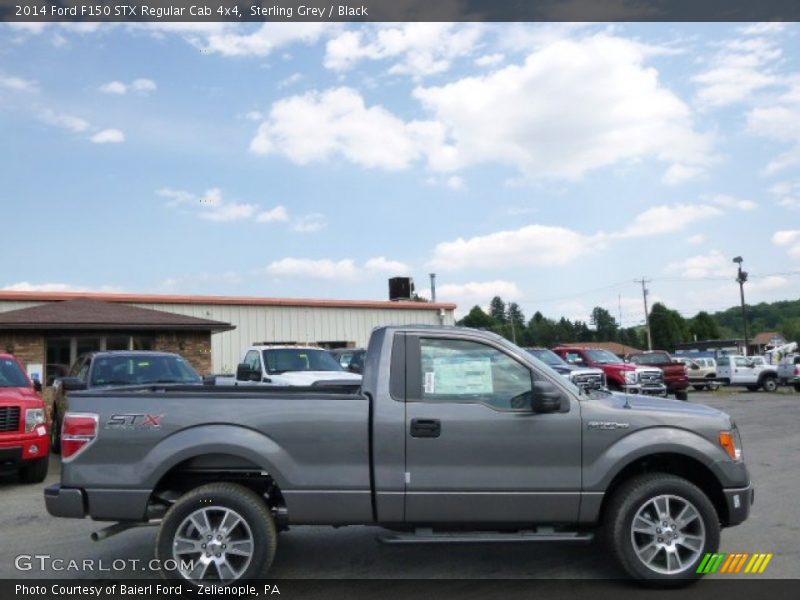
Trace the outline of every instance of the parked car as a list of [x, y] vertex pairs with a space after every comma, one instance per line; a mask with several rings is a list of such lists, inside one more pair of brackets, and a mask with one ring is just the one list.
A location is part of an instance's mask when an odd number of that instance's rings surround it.
[[560, 346], [553, 349], [555, 353], [559, 355], [568, 363], [576, 366], [598, 368], [604, 372], [609, 389], [631, 393], [640, 393], [666, 396], [667, 390], [662, 369], [655, 367], [638, 366], [626, 363], [618, 356], [604, 349], [577, 347]]
[[716, 379], [717, 375], [716, 372], [717, 368], [716, 361], [712, 358], [705, 357], [691, 358], [684, 356], [676, 356], [671, 360], [685, 365], [688, 378], [694, 389], [700, 391], [707, 389], [713, 391], [719, 388], [719, 384]]
[[546, 348], [536, 347], [523, 348], [581, 389], [589, 391], [599, 389], [604, 389], [606, 385], [604, 372], [600, 369], [583, 367], [569, 364], [553, 351]]
[[720, 381], [727, 385], [745, 386], [749, 391], [756, 391], [760, 389], [769, 392], [775, 391], [778, 386], [778, 375], [777, 368], [772, 365], [756, 365], [750, 357], [739, 355], [732, 355], [717, 358], [717, 375]]
[[366, 353], [366, 349], [360, 348], [344, 348], [342, 349], [331, 349], [329, 351], [337, 360], [343, 369], [353, 373], [362, 374]]
[[659, 368], [663, 372], [664, 380], [667, 390], [667, 394], [674, 394], [677, 400], [688, 401], [689, 380], [685, 366], [673, 362], [671, 357], [668, 352], [657, 350], [631, 353], [626, 356], [626, 361], [634, 365], [655, 367]]
[[40, 394], [41, 388], [40, 382], [29, 379], [23, 366], [17, 358], [9, 354], [0, 354], [0, 474], [18, 472], [21, 481], [25, 483], [37, 483], [44, 480], [48, 472], [49, 440], [45, 404]]
[[784, 385], [792, 385], [797, 392], [800, 392], [800, 355], [793, 355], [783, 358], [777, 368], [778, 381]]
[[217, 385], [250, 386], [254, 385], [269, 386], [308, 386], [321, 382], [358, 384], [361, 380], [361, 375], [344, 370], [339, 362], [325, 349], [311, 346], [271, 345], [250, 347], [245, 353], [242, 362], [238, 365], [235, 377], [217, 377], [216, 381]]
[[97, 351], [81, 355], [71, 367], [67, 376], [55, 380], [53, 388], [52, 449], [57, 455], [61, 450], [61, 432], [63, 417], [69, 408], [68, 392], [97, 388], [158, 383], [181, 384], [202, 384], [202, 379], [190, 364], [178, 354], [153, 351]]
[[[278, 547], [278, 531], [294, 525], [378, 525], [389, 529], [385, 543], [520, 542], [585, 541], [602, 532], [613, 555], [632, 578], [654, 585], [677, 587], [702, 577], [701, 561], [720, 547], [720, 529], [741, 523], [748, 516], [754, 496], [738, 430], [730, 416], [707, 406], [611, 392], [588, 396], [519, 347], [495, 334], [460, 327], [378, 327], [371, 336], [361, 389], [191, 386], [84, 391], [72, 395], [73, 411], [65, 416], [64, 435], [74, 439], [61, 471], [61, 482], [44, 490], [47, 511], [53, 516], [118, 521], [97, 534], [102, 538], [151, 519], [160, 525], [154, 548], [164, 576], [193, 585], [230, 585], [246, 579], [266, 578]], [[157, 422], [130, 429], [126, 420], [132, 413], [159, 414]]]

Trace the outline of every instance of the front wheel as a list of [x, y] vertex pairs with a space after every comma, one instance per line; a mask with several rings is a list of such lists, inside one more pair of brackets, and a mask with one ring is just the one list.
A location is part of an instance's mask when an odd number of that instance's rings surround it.
[[161, 562], [163, 575], [168, 578], [180, 580], [201, 586], [211, 583], [230, 585], [242, 580], [265, 578], [275, 555], [277, 540], [274, 520], [264, 500], [253, 491], [241, 485], [229, 483], [213, 483], [198, 487], [178, 499], [165, 516], [156, 539], [156, 556]]
[[689, 584], [702, 576], [696, 572], [705, 554], [716, 552], [719, 546], [720, 532], [719, 518], [711, 501], [697, 486], [682, 478], [663, 473], [654, 473], [636, 477], [619, 488], [611, 498], [604, 523], [607, 541], [619, 562], [629, 575], [641, 583], [655, 587], [678, 587]]
[[684, 401], [688, 401], [688, 392], [686, 391], [680, 391], [675, 393], [675, 396], [677, 400]]
[[49, 458], [47, 457], [37, 459], [28, 461], [20, 468], [19, 474], [21, 482], [26, 483], [40, 483], [45, 480], [48, 472], [49, 464]]

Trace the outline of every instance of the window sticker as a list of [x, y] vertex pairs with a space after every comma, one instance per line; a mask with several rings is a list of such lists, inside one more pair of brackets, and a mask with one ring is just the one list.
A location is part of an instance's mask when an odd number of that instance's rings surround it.
[[436, 394], [435, 377], [436, 373], [433, 371], [427, 371], [424, 375], [424, 394]]
[[[433, 359], [433, 374], [432, 381], [435, 381], [435, 394], [493, 394], [493, 386], [491, 359], [459, 356], [450, 356]], [[427, 374], [426, 372], [426, 387], [427, 385]]]

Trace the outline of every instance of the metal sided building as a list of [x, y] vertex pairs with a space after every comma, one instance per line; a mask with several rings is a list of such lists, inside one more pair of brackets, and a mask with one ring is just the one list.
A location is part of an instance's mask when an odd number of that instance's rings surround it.
[[[125, 323], [123, 312], [118, 323], [96, 323], [91, 328], [91, 303], [84, 303], [89, 314], [72, 317], [79, 322], [72, 326], [62, 318], [57, 331], [48, 331], [40, 322], [36, 328], [41, 334], [36, 338], [26, 334], [37, 323], [26, 323], [25, 313], [12, 313], [48, 304], [80, 300], [135, 307], [185, 317], [188, 322], [177, 325], [205, 329], [205, 343], [210, 349], [211, 360], [202, 365], [202, 370], [220, 374], [234, 372], [243, 350], [254, 343], [285, 343], [314, 344], [330, 348], [365, 346], [373, 329], [378, 326], [419, 324], [454, 325], [455, 304], [404, 301], [370, 301], [208, 296], [190, 296], [62, 292], [57, 293], [0, 291], [0, 342], [14, 346], [14, 340], [25, 339], [26, 351], [31, 357], [41, 356], [44, 362], [72, 363], [78, 352], [96, 349], [112, 349], [127, 338], [129, 348], [160, 349], [170, 338], [170, 319], [149, 319], [139, 315], [139, 320], [159, 322], [159, 329], [153, 331], [151, 344], [141, 322], [134, 328]], [[174, 344], [178, 352], [188, 347], [176, 328]], [[75, 307], [61, 313], [76, 315]]]

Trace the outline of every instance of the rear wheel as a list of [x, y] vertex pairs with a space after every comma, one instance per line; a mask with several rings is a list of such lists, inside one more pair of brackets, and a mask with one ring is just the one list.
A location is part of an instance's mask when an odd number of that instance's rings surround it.
[[767, 377], [763, 379], [761, 386], [765, 392], [772, 392], [776, 391], [778, 387], [778, 383], [776, 377]]
[[59, 455], [61, 454], [61, 424], [57, 413], [54, 409], [51, 427], [51, 450], [54, 454]]
[[654, 473], [636, 477], [626, 483], [615, 492], [606, 511], [605, 524], [606, 540], [622, 567], [637, 581], [653, 587], [678, 587], [689, 584], [701, 576], [696, 571], [705, 554], [716, 552], [719, 546], [720, 530], [719, 519], [713, 504], [699, 488], [685, 479], [664, 473]]
[[165, 577], [189, 582], [198, 585], [216, 584], [227, 585], [246, 579], [265, 578], [274, 558], [277, 542], [274, 520], [265, 502], [258, 494], [241, 485], [229, 483], [212, 483], [197, 488], [181, 497], [166, 514], [156, 539], [156, 555], [162, 565], [162, 573]]
[[36, 460], [28, 461], [21, 467], [19, 472], [20, 480], [24, 483], [40, 483], [46, 478], [49, 466], [49, 460], [47, 456]]
[[688, 401], [688, 391], [680, 391], [675, 393], [675, 396], [677, 400], [686, 401]]

